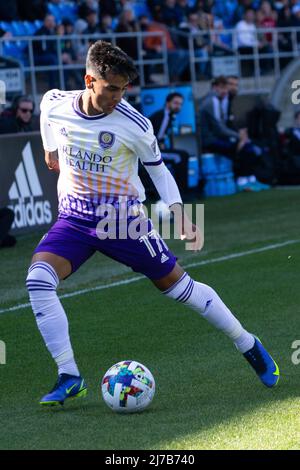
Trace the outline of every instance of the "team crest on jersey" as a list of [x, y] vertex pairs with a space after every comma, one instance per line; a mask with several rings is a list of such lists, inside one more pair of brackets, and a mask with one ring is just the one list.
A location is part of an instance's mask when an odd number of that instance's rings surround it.
[[113, 133], [106, 131], [101, 131], [99, 135], [99, 143], [101, 148], [106, 149], [112, 147], [115, 141], [115, 136]]

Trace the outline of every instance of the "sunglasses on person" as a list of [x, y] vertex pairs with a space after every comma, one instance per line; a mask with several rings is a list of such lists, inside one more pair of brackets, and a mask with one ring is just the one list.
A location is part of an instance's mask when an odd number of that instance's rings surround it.
[[19, 110], [23, 113], [31, 113], [31, 114], [33, 113], [33, 109], [31, 108], [21, 108], [20, 106]]

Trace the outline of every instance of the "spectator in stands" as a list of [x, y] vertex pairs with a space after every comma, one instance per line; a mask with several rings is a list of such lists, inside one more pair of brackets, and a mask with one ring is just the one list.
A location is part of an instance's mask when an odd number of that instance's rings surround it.
[[100, 32], [100, 27], [98, 19], [98, 14], [97, 10], [89, 8], [90, 9], [85, 9], [85, 14], [84, 18], [87, 23], [87, 27], [83, 30], [83, 34], [90, 35], [98, 35]]
[[[278, 11], [278, 15], [277, 28], [291, 28], [293, 25], [293, 20], [292, 13], [288, 2], [285, 6], [282, 2], [282, 8]], [[291, 32], [286, 31], [282, 32], [280, 31], [278, 35], [278, 46], [280, 52], [291, 52], [293, 48], [292, 43], [292, 36]], [[288, 57], [280, 57], [280, 65], [282, 69], [294, 58], [292, 56]], [[277, 4], [280, 2], [276, 2], [275, 5]]]
[[[62, 61], [64, 65], [70, 65], [78, 63], [78, 57], [76, 48], [74, 46], [75, 37], [72, 42], [71, 38], [65, 39], [61, 39], [60, 44], [61, 47]], [[82, 89], [82, 75], [78, 69], [64, 69], [64, 77], [66, 90], [78, 89]], [[71, 36], [74, 34], [74, 26], [72, 21], [66, 18], [65, 18], [60, 25], [57, 26], [57, 35], [62, 36], [66, 35]]]
[[34, 115], [34, 102], [27, 96], [23, 95], [15, 98], [11, 107], [3, 111], [0, 117], [0, 134], [16, 133], [25, 132], [30, 132], [39, 130], [39, 121], [38, 117]]
[[101, 17], [105, 15], [109, 15], [113, 18], [114, 17], [118, 17], [121, 12], [121, 7], [120, 3], [115, 1], [109, 0], [100, 0], [100, 13]]
[[[120, 15], [118, 25], [116, 29], [116, 33], [135, 33], [139, 32], [139, 27], [138, 23], [135, 19], [132, 9], [127, 9], [126, 7]], [[138, 42], [136, 36], [132, 35], [132, 37], [123, 37], [117, 39], [117, 45], [123, 50], [132, 58], [137, 61], [138, 57]]]
[[218, 18], [223, 19], [225, 29], [226, 28], [230, 28], [230, 29], [234, 27], [236, 20], [236, 11], [238, 7], [238, 0], [215, 0], [212, 10], [213, 15]]
[[[196, 35], [194, 38], [194, 49], [195, 57], [201, 60], [196, 64], [196, 67], [198, 78], [201, 76], [208, 78], [210, 77], [209, 59], [209, 55], [211, 51], [210, 38], [206, 28], [203, 28], [203, 22], [201, 25], [201, 17], [199, 14], [191, 12], [188, 16], [188, 21], [180, 24], [180, 29], [181, 31]], [[181, 40], [182, 47], [187, 50], [189, 49], [188, 37], [182, 35]]]
[[[88, 13], [92, 10], [96, 12], [96, 13], [98, 17], [99, 11], [99, 2], [96, 0], [83, 0], [79, 3], [78, 10], [78, 15], [80, 18], [85, 19]], [[114, 3], [116, 2], [112, 2], [110, 3]]]
[[181, 19], [180, 21], [187, 21], [188, 19], [189, 14], [190, 14], [192, 9], [189, 4], [189, 1], [187, 0], [177, 0], [176, 7], [177, 10]]
[[[101, 14], [100, 25], [100, 33], [103, 34], [108, 34], [113, 35], [114, 32], [113, 27], [113, 20], [111, 15], [107, 14], [103, 14], [102, 16]], [[105, 38], [105, 41], [112, 42], [110, 38]]]
[[224, 27], [223, 20], [219, 18], [214, 18], [213, 28], [214, 32], [211, 35], [211, 39], [212, 51], [214, 55], [219, 56], [229, 55], [233, 55], [232, 44], [232, 38], [231, 34], [226, 34]]
[[[252, 8], [248, 8], [245, 12], [244, 19], [239, 22], [236, 26], [235, 30], [235, 34], [236, 46], [240, 54], [245, 55], [251, 55], [258, 51], [258, 53], [268, 53], [272, 51], [271, 46], [267, 44], [265, 40], [260, 42], [258, 39], [258, 35], [256, 26], [255, 22], [256, 20], [256, 16], [255, 12]], [[253, 60], [246, 60], [241, 63], [245, 65], [244, 70], [246, 73], [252, 75], [253, 71]], [[265, 60], [262, 63], [262, 70], [267, 70], [269, 67], [269, 61]]]
[[[300, 26], [300, 4], [297, 4], [293, 6], [292, 11], [292, 26], [295, 27], [299, 28]], [[297, 32], [297, 39], [298, 45], [300, 42], [300, 34], [298, 30]]]
[[176, 4], [176, 0], [164, 0], [162, 3], [161, 14], [162, 22], [168, 26], [169, 27], [176, 28], [180, 23], [183, 19], [182, 13], [180, 9], [178, 8]]
[[[270, 2], [265, 0], [261, 4], [260, 8], [257, 12], [257, 26], [260, 28], [275, 28], [277, 23], [277, 15], [276, 11], [273, 10], [271, 5]], [[264, 35], [266, 42], [272, 45], [273, 39], [273, 34], [270, 32], [266, 32]]]
[[233, 24], [236, 24], [244, 18], [245, 14], [248, 9], [252, 9], [255, 11], [258, 6], [259, 6], [260, 2], [260, 0], [238, 0], [238, 4], [234, 12], [233, 20]]
[[[54, 67], [58, 65], [57, 44], [55, 40], [40, 39], [42, 40], [34, 40], [33, 45], [34, 57], [35, 65], [40, 66], [52, 66]], [[46, 14], [42, 27], [36, 31], [35, 36], [56, 36], [56, 21], [54, 16], [50, 14]], [[50, 70], [47, 72], [48, 78], [48, 85], [50, 89], [54, 88], [58, 86], [57, 75], [57, 70]]]
[[10, 209], [6, 207], [4, 208], [0, 208], [0, 248], [11, 247], [13, 247], [16, 243], [16, 238], [13, 236], [9, 234], [9, 232], [13, 223], [14, 219], [14, 212]]
[[251, 142], [248, 135], [247, 129], [243, 128], [238, 131], [228, 126], [228, 86], [226, 77], [221, 76], [214, 79], [212, 83], [212, 91], [200, 100], [199, 108], [200, 110], [200, 122], [202, 153], [216, 153], [227, 157], [234, 161], [238, 187], [242, 190], [256, 190], [267, 189], [269, 186], [261, 184], [256, 180], [255, 171], [260, 164], [262, 159], [262, 150]]
[[164, 108], [156, 112], [149, 117], [152, 123], [154, 131], [162, 151], [162, 157], [168, 167], [169, 166], [176, 180], [181, 192], [185, 193], [187, 191], [188, 177], [188, 165], [189, 155], [186, 151], [174, 149], [174, 124], [175, 116], [181, 111], [184, 99], [180, 93], [174, 92], [167, 96]]
[[[162, 32], [165, 38], [168, 56], [169, 75], [172, 81], [175, 82], [179, 80], [189, 64], [189, 52], [179, 47], [176, 48], [169, 31], [165, 24], [162, 23], [160, 10], [158, 10], [154, 18], [154, 22], [148, 19], [148, 24], [146, 30], [148, 32]], [[147, 36], [144, 41], [144, 46], [148, 57], [152, 57], [154, 59], [162, 58], [163, 46], [163, 42], [161, 36]]]

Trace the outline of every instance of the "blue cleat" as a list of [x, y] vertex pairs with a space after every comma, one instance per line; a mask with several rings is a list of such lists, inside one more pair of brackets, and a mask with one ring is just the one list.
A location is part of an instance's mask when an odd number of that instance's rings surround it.
[[83, 378], [79, 376], [74, 376], [67, 374], [60, 374], [58, 379], [53, 389], [39, 401], [40, 405], [46, 406], [50, 406], [63, 405], [65, 400], [69, 398], [76, 398], [85, 397], [87, 394], [87, 386]]
[[270, 355], [263, 346], [259, 339], [255, 337], [255, 343], [252, 349], [243, 354], [255, 371], [264, 385], [268, 387], [272, 387], [276, 386], [279, 380], [280, 375], [278, 366]]

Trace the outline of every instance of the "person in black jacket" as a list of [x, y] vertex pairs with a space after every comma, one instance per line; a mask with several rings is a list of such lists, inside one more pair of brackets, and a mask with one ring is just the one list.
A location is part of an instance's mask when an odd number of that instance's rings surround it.
[[4, 208], [0, 208], [0, 248], [8, 247], [12, 247], [16, 244], [16, 240], [15, 237], [9, 234], [9, 231], [13, 223], [14, 217], [14, 212], [10, 209], [6, 207]]
[[26, 132], [30, 132], [39, 130], [39, 118], [33, 114], [34, 112], [34, 103], [32, 99], [25, 95], [21, 95], [16, 97], [13, 102], [11, 107], [6, 109], [1, 113], [0, 120], [0, 134], [4, 134]]
[[[54, 40], [48, 40], [42, 39], [40, 40], [35, 40], [33, 43], [34, 57], [35, 65], [40, 66], [58, 66], [58, 59], [57, 42]], [[50, 14], [46, 14], [44, 20], [43, 26], [35, 32], [35, 36], [56, 36], [56, 21], [54, 16]], [[47, 72], [49, 89], [57, 87], [57, 73], [54, 69]]]
[[181, 110], [183, 103], [183, 97], [179, 92], [174, 92], [167, 96], [164, 108], [152, 114], [149, 118], [152, 123], [154, 131], [160, 146], [162, 153], [162, 157], [173, 174], [178, 185], [182, 193], [187, 192], [188, 182], [188, 166], [189, 154], [185, 151], [174, 148], [174, 125], [175, 117]]

